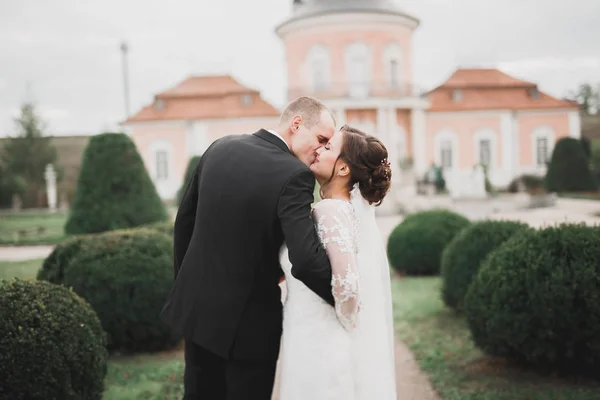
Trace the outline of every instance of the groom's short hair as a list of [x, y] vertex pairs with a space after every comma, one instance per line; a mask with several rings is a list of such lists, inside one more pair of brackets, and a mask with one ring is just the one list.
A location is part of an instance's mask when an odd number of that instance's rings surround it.
[[304, 125], [308, 129], [310, 129], [320, 122], [320, 118], [323, 111], [326, 110], [330, 113], [335, 125], [335, 118], [331, 112], [322, 102], [315, 98], [307, 96], [303, 96], [297, 98], [289, 103], [285, 108], [280, 117], [280, 124], [286, 123], [296, 115], [302, 116]]

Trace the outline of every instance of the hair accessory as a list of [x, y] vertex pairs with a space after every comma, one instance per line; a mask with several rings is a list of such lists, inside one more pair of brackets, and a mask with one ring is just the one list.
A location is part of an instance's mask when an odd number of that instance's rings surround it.
[[383, 158], [385, 159], [381, 160], [381, 165], [385, 166], [386, 168], [384, 172], [384, 175], [386, 179], [389, 179], [390, 168], [391, 164], [388, 162], [387, 158]]

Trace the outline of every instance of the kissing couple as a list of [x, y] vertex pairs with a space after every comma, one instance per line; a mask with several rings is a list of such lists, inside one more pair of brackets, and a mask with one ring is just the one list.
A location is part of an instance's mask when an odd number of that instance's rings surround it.
[[[334, 115], [318, 100], [310, 97], [300, 97], [289, 103], [280, 116], [279, 126], [272, 130], [262, 129], [253, 134], [232, 135], [216, 140], [202, 156], [188, 184], [177, 213], [174, 236], [174, 283], [161, 314], [162, 320], [185, 341], [184, 400], [271, 400], [277, 361], [281, 357], [280, 400], [396, 400], [393, 324], [389, 267], [374, 211], [388, 193], [391, 181], [391, 171], [386, 147], [377, 138], [346, 125], [336, 131]], [[322, 200], [314, 205], [315, 178], [319, 182]], [[283, 305], [280, 283], [285, 280], [287, 295]]]

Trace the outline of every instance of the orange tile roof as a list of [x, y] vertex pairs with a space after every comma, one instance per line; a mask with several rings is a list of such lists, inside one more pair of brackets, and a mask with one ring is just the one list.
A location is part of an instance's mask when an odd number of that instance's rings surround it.
[[447, 81], [440, 86], [446, 88], [467, 88], [483, 87], [487, 88], [496, 87], [535, 87], [535, 84], [512, 77], [497, 69], [458, 69]]
[[222, 96], [227, 94], [254, 93], [257, 91], [246, 87], [239, 83], [232, 77], [228, 75], [216, 76], [193, 76], [186, 79], [174, 87], [161, 93], [155, 97], [160, 98], [187, 97], [210, 96]]
[[[273, 106], [260, 97], [260, 92], [244, 86], [230, 76], [194, 76], [186, 79], [174, 87], [156, 95], [153, 103], [143, 108], [125, 121], [125, 123], [145, 121], [168, 120], [184, 120], [251, 117], [267, 117], [279, 115], [279, 111]], [[244, 104], [243, 99], [246, 95], [251, 98], [250, 104]]]
[[[431, 103], [430, 111], [458, 111], [504, 109], [516, 110], [525, 109], [545, 109], [560, 108], [565, 109], [578, 108], [572, 102], [558, 99], [539, 91], [536, 84], [514, 78], [496, 69], [459, 69], [443, 84], [428, 92], [427, 96]], [[458, 100], [453, 100], [453, 95], [456, 89], [460, 89], [462, 98]], [[537, 98], [531, 94], [538, 91]]]

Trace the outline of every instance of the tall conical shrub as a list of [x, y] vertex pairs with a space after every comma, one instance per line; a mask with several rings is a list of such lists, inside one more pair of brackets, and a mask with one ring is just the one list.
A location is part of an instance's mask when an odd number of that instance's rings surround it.
[[189, 160], [182, 184], [177, 194], [177, 204], [180, 204], [183, 196], [191, 178], [202, 156], [194, 156]]
[[572, 138], [561, 138], [556, 144], [552, 156], [545, 180], [545, 183], [548, 190], [554, 192], [565, 192], [594, 191], [598, 189], [598, 185], [589, 168], [589, 162], [586, 156], [583, 148], [579, 140]]
[[69, 217], [64, 230], [68, 234], [76, 234], [97, 233], [111, 230], [135, 227], [142, 225], [168, 219], [168, 214], [165, 206], [159, 197], [135, 145], [127, 135], [118, 133], [104, 133], [92, 137], [84, 153], [76, 191]]

